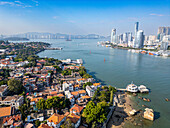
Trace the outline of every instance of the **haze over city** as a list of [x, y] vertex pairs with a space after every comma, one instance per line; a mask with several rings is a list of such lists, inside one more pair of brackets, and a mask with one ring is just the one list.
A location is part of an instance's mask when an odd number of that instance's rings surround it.
[[157, 33], [158, 27], [163, 26], [170, 26], [170, 0], [148, 0], [140, 0], [136, 1], [132, 0], [127, 1], [123, 0], [122, 1], [108, 0], [103, 1], [99, 0], [88, 0], [84, 1], [72, 0], [74, 1], [64, 0], [61, 1], [57, 0], [48, 0], [48, 2], [45, 0], [9, 0], [0, 0], [0, 34], [8, 35], [11, 34], [16, 34], [30, 32], [46, 32], [55, 33], [78, 34], [88, 34], [93, 33], [102, 35], [106, 36], [110, 35], [111, 29], [116, 28], [118, 34], [129, 31], [134, 32], [134, 24], [136, 21], [140, 22], [140, 28], [144, 31], [146, 35], [151, 35]]

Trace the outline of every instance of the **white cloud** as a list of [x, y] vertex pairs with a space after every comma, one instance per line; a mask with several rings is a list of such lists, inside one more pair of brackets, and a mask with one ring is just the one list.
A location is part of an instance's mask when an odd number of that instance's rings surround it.
[[14, 5], [14, 3], [12, 2], [8, 2], [2, 1], [1, 0], [0, 5]]
[[154, 16], [161, 16], [159, 17], [164, 16], [166, 15], [160, 14], [153, 13], [149, 15]]
[[38, 4], [39, 2], [35, 0], [31, 0], [34, 2]]
[[[0, 4], [1, 5], [5, 5], [14, 6], [23, 7], [21, 8], [34, 7], [31, 5], [27, 5], [23, 3], [20, 1], [9, 2], [5, 1], [1, 1]], [[38, 1], [34, 2], [36, 1], [33, 2], [37, 3], [36, 6], [38, 6], [38, 2], [37, 4]]]

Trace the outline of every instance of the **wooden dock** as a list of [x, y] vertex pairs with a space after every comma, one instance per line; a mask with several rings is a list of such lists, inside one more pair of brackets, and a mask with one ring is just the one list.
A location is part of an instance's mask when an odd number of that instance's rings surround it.
[[121, 88], [117, 88], [116, 87], [117, 91], [121, 91], [126, 92], [128, 90], [126, 89]]

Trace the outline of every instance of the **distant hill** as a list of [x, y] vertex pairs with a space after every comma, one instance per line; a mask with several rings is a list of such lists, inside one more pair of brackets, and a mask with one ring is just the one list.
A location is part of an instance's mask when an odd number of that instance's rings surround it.
[[28, 41], [30, 39], [26, 38], [16, 37], [6, 37], [8, 38], [3, 38], [3, 40], [4, 40], [7, 41], [5, 40], [12, 41]]

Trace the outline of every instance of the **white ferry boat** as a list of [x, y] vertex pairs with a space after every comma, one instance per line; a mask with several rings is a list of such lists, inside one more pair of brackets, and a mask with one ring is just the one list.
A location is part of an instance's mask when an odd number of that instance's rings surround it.
[[133, 81], [131, 84], [127, 85], [126, 90], [129, 92], [135, 93], [139, 91], [138, 88], [139, 87], [134, 84], [133, 85]]

